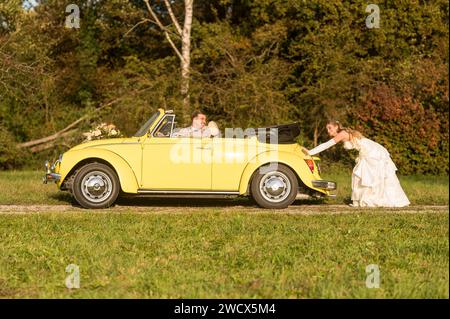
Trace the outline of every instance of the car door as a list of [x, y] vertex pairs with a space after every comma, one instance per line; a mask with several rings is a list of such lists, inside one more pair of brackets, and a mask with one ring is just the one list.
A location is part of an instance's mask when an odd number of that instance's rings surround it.
[[239, 184], [243, 173], [250, 160], [256, 156], [260, 150], [258, 150], [258, 144], [256, 139], [232, 138], [214, 138], [212, 143], [213, 147], [212, 160], [212, 191], [237, 191], [239, 188]]
[[143, 143], [142, 168], [141, 189], [148, 190], [193, 191], [211, 191], [211, 138], [204, 138], [170, 137], [172, 135], [158, 134], [161, 127], [167, 124], [162, 118], [161, 123], [152, 134], [146, 138]]

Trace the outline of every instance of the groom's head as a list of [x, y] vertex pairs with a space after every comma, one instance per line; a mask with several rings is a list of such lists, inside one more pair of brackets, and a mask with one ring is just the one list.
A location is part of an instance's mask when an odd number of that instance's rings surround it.
[[198, 128], [202, 129], [206, 124], [206, 116], [202, 111], [198, 110], [197, 110], [193, 112], [191, 116], [192, 121], [192, 125], [194, 128]]

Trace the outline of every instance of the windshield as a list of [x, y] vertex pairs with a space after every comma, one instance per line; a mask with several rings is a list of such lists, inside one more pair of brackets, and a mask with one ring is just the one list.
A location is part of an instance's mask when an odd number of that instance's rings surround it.
[[154, 122], [159, 115], [161, 113], [157, 112], [150, 117], [150, 119], [132, 136], [136, 137], [140, 137], [146, 134], [148, 131], [153, 122]]

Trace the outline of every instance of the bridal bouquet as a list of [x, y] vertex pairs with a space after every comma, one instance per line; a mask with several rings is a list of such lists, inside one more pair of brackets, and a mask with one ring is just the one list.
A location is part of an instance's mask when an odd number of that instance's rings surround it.
[[83, 133], [84, 138], [85, 136], [85, 141], [89, 141], [101, 139], [110, 138], [120, 137], [121, 135], [120, 130], [118, 130], [114, 124], [100, 123], [97, 127], [93, 129], [88, 132]]

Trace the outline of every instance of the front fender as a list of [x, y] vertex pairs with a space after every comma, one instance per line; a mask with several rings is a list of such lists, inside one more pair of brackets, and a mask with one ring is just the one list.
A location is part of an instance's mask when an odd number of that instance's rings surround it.
[[321, 180], [316, 168], [313, 174], [302, 157], [293, 153], [281, 151], [267, 151], [256, 156], [247, 164], [241, 177], [239, 189], [239, 193], [243, 195], [247, 193], [248, 186], [254, 172], [264, 165], [271, 163], [278, 163], [283, 164], [291, 168], [305, 185], [310, 188], [319, 192], [326, 194], [326, 191], [313, 187], [312, 180]]
[[92, 159], [92, 161], [99, 159], [105, 161], [111, 165], [117, 173], [120, 183], [122, 191], [128, 193], [137, 193], [138, 187], [138, 181], [135, 174], [130, 166], [122, 157], [111, 151], [103, 149], [93, 148], [82, 149], [69, 151], [64, 154], [62, 159], [59, 173], [61, 174], [61, 178], [58, 183], [58, 187], [61, 187], [61, 185], [68, 175], [76, 165], [83, 161]]

